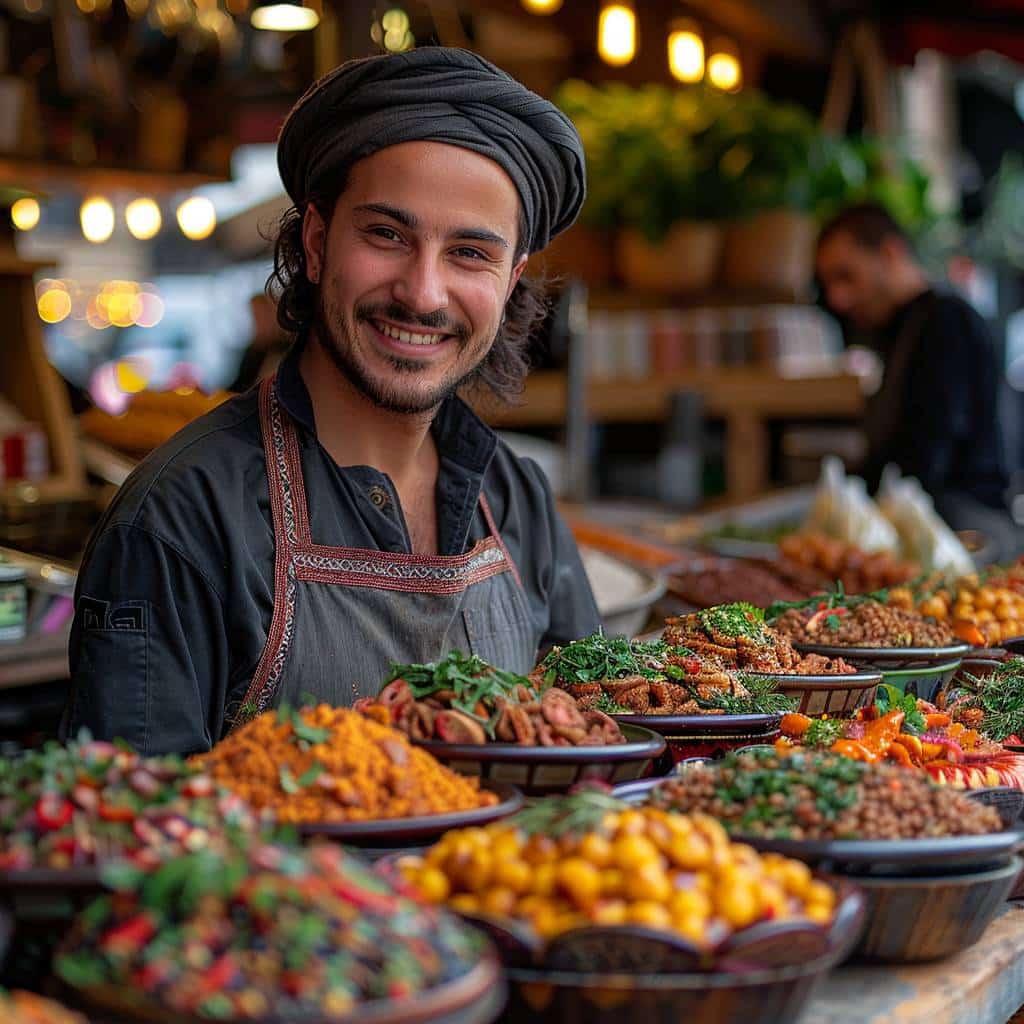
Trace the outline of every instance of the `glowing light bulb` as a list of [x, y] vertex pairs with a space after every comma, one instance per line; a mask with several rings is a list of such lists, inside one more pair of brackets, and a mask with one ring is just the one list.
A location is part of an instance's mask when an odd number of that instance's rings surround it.
[[217, 224], [215, 209], [211, 201], [204, 197], [194, 196], [184, 201], [179, 207], [176, 214], [178, 223], [184, 235], [193, 240], [203, 240], [211, 235]]
[[114, 211], [110, 202], [102, 197], [95, 196], [86, 199], [80, 209], [80, 222], [84, 237], [89, 241], [95, 243], [102, 243], [109, 239], [114, 231], [115, 221]]
[[303, 31], [311, 30], [319, 24], [320, 16], [316, 11], [296, 3], [280, 3], [267, 6], [255, 7], [250, 17], [250, 23], [256, 29], [282, 32]]
[[71, 297], [62, 282], [52, 282], [52, 286], [48, 288], [40, 294], [37, 300], [37, 310], [41, 320], [47, 323], [56, 324], [66, 319], [71, 312], [72, 304]]
[[707, 77], [711, 84], [722, 91], [731, 92], [738, 91], [742, 85], [742, 70], [736, 46], [727, 40], [716, 40], [712, 47], [712, 54], [707, 62]]
[[636, 52], [636, 21], [634, 9], [623, 3], [610, 3], [603, 6], [599, 15], [598, 34], [598, 50], [601, 57], [605, 62], [613, 66], [623, 66], [631, 62]]
[[705, 69], [705, 52], [702, 38], [692, 23], [678, 23], [670, 32], [667, 43], [669, 68], [673, 76], [679, 81], [686, 83], [697, 83], [703, 78]]
[[38, 201], [30, 197], [23, 197], [12, 204], [10, 212], [12, 222], [16, 228], [22, 231], [29, 231], [36, 227], [40, 220], [41, 212]]
[[140, 240], [148, 240], [154, 237], [159, 231], [162, 225], [162, 216], [158, 205], [152, 198], [144, 197], [131, 201], [125, 209], [125, 219], [129, 230], [134, 237]]
[[522, 0], [523, 7], [530, 13], [541, 15], [549, 15], [558, 11], [563, 6], [563, 0]]

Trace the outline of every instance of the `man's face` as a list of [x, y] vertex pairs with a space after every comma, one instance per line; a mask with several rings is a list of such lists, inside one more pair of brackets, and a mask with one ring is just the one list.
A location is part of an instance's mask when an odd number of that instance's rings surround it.
[[824, 292], [827, 305], [833, 313], [852, 322], [859, 328], [868, 329], [880, 326], [889, 318], [893, 308], [890, 283], [891, 264], [893, 256], [888, 241], [876, 250], [862, 245], [848, 232], [840, 230], [826, 238], [818, 249], [816, 259], [816, 272]]
[[327, 227], [312, 206], [306, 215], [303, 234], [309, 277], [319, 284], [319, 307], [313, 332], [346, 378], [374, 403], [397, 413], [414, 414], [429, 412], [468, 379], [486, 358], [501, 324], [504, 307], [524, 267], [525, 257], [514, 263], [520, 198], [510, 178], [495, 162], [462, 148], [431, 142], [412, 142], [386, 148], [354, 165]]

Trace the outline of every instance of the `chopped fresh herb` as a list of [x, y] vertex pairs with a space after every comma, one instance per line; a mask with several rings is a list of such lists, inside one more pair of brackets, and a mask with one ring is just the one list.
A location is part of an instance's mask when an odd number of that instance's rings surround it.
[[904, 693], [890, 684], [880, 684], [876, 696], [876, 705], [881, 715], [896, 710], [902, 710], [905, 715], [903, 726], [903, 731], [913, 735], [919, 735], [926, 731], [927, 725], [923, 713], [919, 710], [916, 697]]
[[324, 772], [324, 767], [319, 763], [314, 763], [311, 767], [304, 772], [297, 780], [298, 785], [302, 787], [306, 787], [314, 783]]
[[316, 744], [325, 742], [330, 736], [330, 730], [325, 728], [320, 728], [309, 725], [296, 713], [292, 721], [293, 732], [296, 737], [311, 744]]
[[622, 637], [610, 638], [599, 632], [590, 636], [553, 649], [541, 663], [548, 683], [575, 684], [604, 680], [625, 678], [638, 675], [650, 678], [659, 678], [664, 676], [664, 654], [671, 649], [661, 641], [644, 642], [628, 640]]
[[618, 703], [608, 693], [602, 693], [593, 706], [595, 709], [609, 715], [620, 714], [634, 714], [632, 710]]
[[835, 631], [840, 628], [840, 619], [836, 614], [832, 614], [826, 617], [825, 622], [826, 625], [830, 630]]
[[980, 730], [995, 741], [1002, 741], [1011, 736], [1021, 734], [1024, 729], [1024, 658], [1014, 657], [1002, 663], [988, 675], [982, 678], [967, 674], [966, 692], [970, 695], [964, 702], [966, 706], [980, 709], [983, 713]]
[[718, 632], [730, 637], [745, 637], [758, 641], [764, 640], [764, 611], [750, 604], [741, 602], [717, 606], [697, 612], [697, 617], [703, 629], [708, 633]]
[[741, 695], [727, 691], [717, 691], [714, 695], [707, 698], [698, 697], [697, 701], [703, 708], [719, 710], [727, 714], [781, 714], [794, 710], [796, 704], [795, 700], [777, 691], [775, 682], [763, 676], [741, 674], [737, 680], [747, 691], [747, 695]]
[[301, 787], [287, 767], [281, 766], [279, 769], [279, 780], [282, 790], [289, 795], [293, 795], [299, 792]]
[[810, 724], [801, 739], [803, 744], [808, 747], [828, 748], [844, 736], [844, 726], [841, 721], [834, 719], [815, 719]]

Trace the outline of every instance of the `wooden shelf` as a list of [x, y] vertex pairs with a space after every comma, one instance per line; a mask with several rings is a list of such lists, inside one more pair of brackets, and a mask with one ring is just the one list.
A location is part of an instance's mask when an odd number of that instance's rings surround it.
[[[725, 420], [727, 497], [738, 502], [762, 494], [768, 486], [769, 437], [767, 423], [774, 419], [857, 419], [863, 414], [864, 400], [859, 378], [851, 375], [784, 377], [769, 369], [745, 367], [692, 372], [635, 379], [591, 379], [587, 392], [587, 417], [592, 423], [664, 422], [672, 393], [683, 389], [701, 392], [706, 416]], [[499, 406], [496, 402], [479, 401], [477, 412], [494, 427], [506, 429], [561, 426], [566, 420], [566, 377], [560, 370], [532, 373], [517, 406]]]
[[[665, 417], [671, 395], [678, 390], [696, 390], [702, 393], [706, 413], [713, 417], [732, 417], [751, 412], [762, 418], [856, 418], [863, 414], [864, 402], [859, 380], [853, 375], [782, 377], [770, 369], [746, 368], [725, 368], [643, 378], [591, 379], [588, 388], [588, 417], [593, 423], [660, 422]], [[478, 410], [493, 426], [504, 428], [554, 426], [564, 423], [566, 411], [566, 379], [562, 371], [539, 371], [529, 375], [523, 395], [516, 406], [500, 406], [486, 402], [479, 403]]]
[[224, 176], [187, 172], [174, 173], [139, 169], [61, 164], [0, 155], [0, 183], [43, 191], [55, 186], [70, 186], [82, 188], [114, 191], [118, 190], [154, 193], [164, 193], [189, 190], [204, 185], [229, 180]]

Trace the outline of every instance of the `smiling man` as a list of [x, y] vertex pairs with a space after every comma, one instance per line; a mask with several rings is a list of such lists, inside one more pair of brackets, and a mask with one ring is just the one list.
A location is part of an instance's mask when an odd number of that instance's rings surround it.
[[376, 692], [392, 661], [427, 661], [457, 647], [520, 673], [532, 668], [539, 648], [591, 633], [600, 623], [578, 553], [537, 466], [511, 453], [456, 395], [462, 387], [481, 385], [502, 396], [516, 392], [527, 370], [523, 349], [545, 310], [539, 290], [522, 275], [528, 255], [574, 221], [584, 197], [584, 164], [579, 137], [563, 114], [489, 63], [466, 51], [431, 48], [345, 64], [313, 86], [290, 113], [279, 138], [279, 168], [293, 206], [280, 223], [271, 282], [281, 324], [297, 336], [276, 377], [198, 420], [147, 459], [127, 481], [94, 534], [80, 575], [71, 648], [73, 688], [64, 724], [66, 734], [85, 724], [99, 737], [123, 737], [145, 753], [202, 751], [259, 710], [310, 695], [342, 706]]

